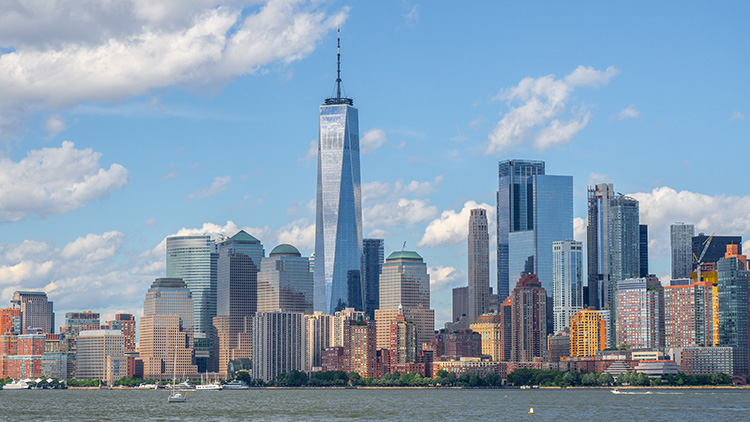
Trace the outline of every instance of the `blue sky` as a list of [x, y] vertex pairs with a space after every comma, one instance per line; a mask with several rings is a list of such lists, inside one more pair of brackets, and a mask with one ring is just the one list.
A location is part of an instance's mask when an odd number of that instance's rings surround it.
[[651, 228], [651, 272], [669, 279], [668, 226], [677, 220], [696, 224], [699, 231], [750, 236], [750, 201], [745, 178], [750, 92], [746, 3], [651, 2], [603, 3], [420, 2], [188, 1], [129, 1], [116, 3], [27, 2], [0, 8], [0, 142], [0, 301], [6, 304], [15, 289], [45, 289], [56, 303], [56, 311], [140, 312], [145, 291], [155, 277], [164, 276], [164, 237], [178, 233], [224, 232], [246, 228], [270, 249], [280, 242], [293, 243], [308, 255], [313, 251], [316, 162], [310, 151], [317, 137], [318, 106], [334, 90], [336, 26], [342, 27], [342, 75], [346, 93], [360, 110], [365, 236], [385, 237], [387, 254], [406, 243], [422, 255], [431, 269], [433, 305], [438, 325], [450, 318], [450, 288], [466, 284], [466, 230], [469, 208], [485, 203], [494, 217], [498, 160], [512, 158], [545, 159], [548, 173], [574, 176], [576, 238], [585, 237], [586, 185], [605, 181], [641, 200], [641, 221]]

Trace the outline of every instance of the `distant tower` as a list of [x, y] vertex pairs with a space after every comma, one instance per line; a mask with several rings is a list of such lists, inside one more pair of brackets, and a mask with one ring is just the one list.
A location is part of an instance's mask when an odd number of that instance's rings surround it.
[[309, 269], [309, 259], [302, 256], [296, 247], [286, 244], [281, 244], [274, 248], [267, 258], [263, 258], [259, 275], [258, 294], [258, 311], [267, 312], [273, 312], [279, 310], [286, 312], [296, 312], [307, 314], [313, 314], [313, 276]]
[[379, 296], [380, 292], [379, 285], [379, 280], [384, 260], [384, 239], [372, 239], [368, 238], [363, 240], [362, 277], [364, 292], [364, 312], [370, 319], [374, 319], [374, 311], [379, 308]]
[[693, 260], [692, 253], [692, 238], [695, 234], [694, 224], [677, 223], [670, 226], [671, 262], [671, 279], [681, 279], [688, 278], [692, 269], [692, 264]]
[[609, 278], [609, 205], [615, 194], [612, 183], [603, 183], [588, 188], [587, 252], [589, 305], [602, 310], [607, 304], [609, 292], [608, 288]]
[[532, 274], [525, 274], [520, 279], [511, 294], [512, 343], [511, 348], [511, 361], [530, 362], [536, 357], [545, 357], [547, 345], [546, 314], [546, 307], [547, 294], [536, 276]]
[[582, 282], [583, 278], [582, 261], [582, 242], [570, 240], [553, 242], [553, 298], [554, 332], [556, 333], [570, 327], [570, 317], [583, 308], [583, 289]]
[[490, 294], [489, 279], [489, 241], [488, 226], [486, 210], [482, 208], [470, 210], [470, 215], [468, 236], [468, 319], [470, 324], [476, 321], [476, 318], [488, 311], [488, 303]]
[[[316, 216], [314, 310], [325, 311], [331, 314], [348, 306], [363, 310], [363, 293], [361, 277], [362, 238], [362, 224], [358, 116], [358, 109], [353, 106], [353, 99], [342, 97], [340, 70], [340, 40], [339, 36], [338, 63], [335, 97], [329, 98], [320, 106]], [[356, 293], [355, 303], [351, 300]]]
[[46, 292], [16, 291], [13, 295], [11, 303], [19, 307], [20, 311], [21, 326], [19, 334], [24, 334], [27, 329], [41, 328], [46, 333], [54, 333], [54, 319], [53, 302], [48, 300]]

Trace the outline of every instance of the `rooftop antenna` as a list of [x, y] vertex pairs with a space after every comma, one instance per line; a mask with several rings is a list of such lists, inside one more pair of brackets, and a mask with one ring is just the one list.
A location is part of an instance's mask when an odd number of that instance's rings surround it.
[[337, 31], [337, 77], [336, 81], [337, 85], [337, 99], [341, 99], [341, 89], [340, 66], [340, 26], [338, 26]]
[[405, 240], [402, 247], [402, 252], [404, 252], [406, 245], [407, 242]]

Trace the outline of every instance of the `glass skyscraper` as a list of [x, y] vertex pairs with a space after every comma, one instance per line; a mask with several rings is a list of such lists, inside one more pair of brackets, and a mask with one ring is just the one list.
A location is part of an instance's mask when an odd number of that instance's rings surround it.
[[196, 235], [192, 236], [173, 236], [167, 238], [166, 253], [167, 277], [174, 278], [181, 278], [186, 284], [192, 295], [194, 310], [194, 336], [196, 357], [201, 371], [205, 370], [210, 355], [211, 345], [212, 319], [216, 316], [217, 308], [217, 244], [212, 242], [209, 235]]
[[553, 288], [552, 270], [553, 266], [553, 241], [573, 239], [573, 199], [572, 176], [561, 176], [545, 175], [545, 163], [541, 161], [515, 160], [507, 160], [499, 163], [499, 188], [497, 194], [498, 290], [499, 299], [509, 295], [509, 286], [515, 284], [522, 274], [535, 274], [546, 291], [551, 292]]
[[362, 310], [363, 294], [361, 274], [362, 240], [362, 223], [358, 119], [358, 109], [353, 106], [353, 99], [342, 97], [340, 85], [342, 79], [338, 73], [336, 97], [326, 99], [324, 104], [320, 106], [318, 150], [318, 175], [317, 182], [314, 287], [314, 310], [331, 313], [349, 306]]
[[296, 247], [286, 244], [282, 244], [275, 247], [267, 258], [262, 259], [258, 281], [258, 312], [273, 312], [280, 310], [287, 312], [299, 312], [305, 314], [313, 314], [313, 276], [309, 270], [309, 259], [302, 256]]
[[582, 242], [572, 240], [554, 241], [553, 246], [553, 277], [554, 281], [553, 292], [554, 333], [570, 326], [570, 317], [583, 309], [583, 287], [582, 282], [583, 278], [582, 261]]
[[379, 281], [384, 259], [384, 239], [363, 239], [362, 276], [362, 280], [364, 291], [364, 312], [372, 319], [374, 319], [374, 311], [379, 308], [379, 294], [380, 296]]

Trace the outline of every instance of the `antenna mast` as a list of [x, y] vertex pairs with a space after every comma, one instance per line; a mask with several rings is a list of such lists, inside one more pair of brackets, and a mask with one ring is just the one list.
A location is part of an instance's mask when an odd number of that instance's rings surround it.
[[337, 46], [337, 77], [336, 81], [337, 85], [337, 99], [341, 99], [341, 89], [340, 66], [340, 26], [338, 27]]

